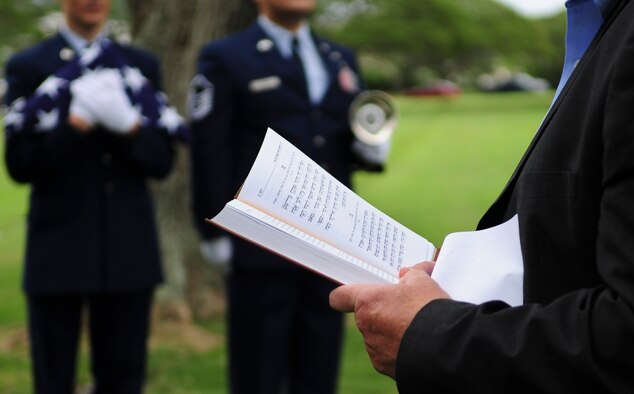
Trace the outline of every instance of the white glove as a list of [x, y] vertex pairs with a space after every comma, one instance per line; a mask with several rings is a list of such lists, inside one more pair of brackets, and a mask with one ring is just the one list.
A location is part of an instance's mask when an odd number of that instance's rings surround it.
[[391, 140], [387, 140], [387, 141], [381, 144], [377, 145], [370, 145], [363, 142], [357, 139], [353, 140], [352, 148], [353, 152], [360, 157], [365, 161], [372, 164], [381, 165], [385, 163], [389, 154], [391, 147]]
[[71, 90], [72, 96], [69, 110], [69, 114], [80, 118], [91, 127], [94, 127], [98, 120], [91, 107], [90, 101], [84, 98], [79, 91], [86, 89], [82, 85], [87, 82], [84, 80], [80, 81], [81, 77], [71, 83]]
[[73, 97], [71, 103], [70, 113], [82, 118], [92, 125], [99, 124], [111, 132], [122, 135], [130, 133], [136, 124], [140, 123], [141, 117], [138, 111], [134, 108], [125, 92], [123, 80], [119, 71], [115, 69], [102, 69], [88, 72], [72, 82], [70, 88]]
[[217, 269], [225, 274], [228, 273], [233, 255], [233, 244], [229, 236], [222, 236], [209, 240], [202, 240], [199, 246], [201, 253], [205, 262], [212, 267]]

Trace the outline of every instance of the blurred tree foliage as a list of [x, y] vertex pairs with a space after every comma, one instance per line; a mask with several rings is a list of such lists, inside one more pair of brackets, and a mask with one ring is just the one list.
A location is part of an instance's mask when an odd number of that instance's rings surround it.
[[[357, 49], [361, 56], [365, 79], [373, 86], [388, 89], [397, 89], [423, 83], [435, 78], [450, 79], [465, 86], [473, 84], [479, 74], [502, 68], [512, 71], [527, 72], [556, 84], [560, 75], [564, 48], [565, 22], [564, 13], [551, 17], [538, 19], [526, 18], [493, 0], [318, 0], [319, 11], [313, 21], [319, 33]], [[43, 36], [42, 17], [58, 10], [58, 0], [0, 0], [0, 63], [4, 62], [13, 51], [32, 45]], [[125, 0], [113, 0], [113, 19], [130, 20]]]
[[55, 0], [0, 0], [0, 48], [6, 51], [14, 47], [23, 47], [32, 43], [36, 40], [41, 37], [42, 33], [39, 27], [39, 18], [54, 9], [56, 5]]
[[502, 67], [515, 71], [524, 71], [556, 83], [560, 75], [565, 31], [565, 14], [545, 19], [532, 19], [523, 17], [506, 7], [492, 0], [321, 0], [321, 12], [315, 19], [316, 26], [322, 34], [356, 48], [366, 61], [363, 65], [370, 82], [381, 84], [389, 83], [394, 87], [406, 87], [434, 78], [446, 78], [466, 84], [473, 81], [478, 74]]
[[[4, 63], [14, 52], [32, 46], [46, 35], [56, 30], [57, 24], [61, 19], [61, 13], [58, 0], [0, 0], [0, 66]], [[113, 6], [111, 16], [113, 20], [128, 20], [128, 10], [124, 0], [113, 0]], [[0, 68], [0, 77], [4, 71]]]

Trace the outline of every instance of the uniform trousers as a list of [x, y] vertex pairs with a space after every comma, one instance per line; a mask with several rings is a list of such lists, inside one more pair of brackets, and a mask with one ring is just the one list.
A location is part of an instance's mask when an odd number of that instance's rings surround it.
[[230, 390], [231, 394], [327, 394], [336, 392], [343, 331], [343, 315], [331, 309], [328, 302], [329, 294], [337, 285], [333, 282], [304, 269], [292, 266], [290, 270], [267, 270], [234, 268], [227, 278], [228, 306], [229, 366]]
[[142, 392], [145, 378], [147, 345], [153, 289], [144, 289], [139, 291], [116, 293], [83, 295], [65, 294], [27, 295], [30, 344], [36, 394], [72, 394], [75, 389], [76, 362], [83, 314], [87, 313], [91, 359], [91, 370], [94, 382], [94, 394], [138, 394]]

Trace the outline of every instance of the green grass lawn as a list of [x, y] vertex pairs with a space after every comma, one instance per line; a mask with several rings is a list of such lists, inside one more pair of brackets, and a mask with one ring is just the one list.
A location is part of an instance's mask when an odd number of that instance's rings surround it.
[[545, 95], [505, 93], [501, 94], [466, 94], [458, 99], [438, 100], [403, 98], [398, 100], [401, 120], [393, 141], [393, 149], [385, 174], [359, 174], [356, 178], [356, 191], [377, 207], [436, 244], [440, 244], [447, 233], [474, 229], [480, 217], [501, 191], [538, 127], [549, 105], [551, 95]]
[[[381, 174], [359, 174], [355, 176], [355, 190], [377, 207], [439, 246], [445, 235], [451, 232], [474, 229], [480, 217], [501, 191], [545, 114], [552, 96], [521, 93], [487, 94], [470, 93], [456, 99], [397, 98], [400, 120], [386, 172]], [[25, 394], [31, 392], [28, 347], [26, 340], [24, 302], [20, 289], [24, 235], [24, 226], [28, 189], [10, 181], [3, 166], [0, 172], [0, 394]], [[192, 327], [155, 327], [149, 361], [148, 394], [163, 394], [225, 393], [225, 374], [226, 368], [223, 321], [219, 319]], [[395, 383], [374, 371], [365, 352], [361, 337], [349, 318], [339, 388], [342, 394], [396, 394]], [[81, 355], [80, 382], [88, 382], [86, 350]]]
[[[0, 174], [0, 392], [9, 394], [30, 393], [29, 368], [25, 338], [24, 325], [25, 319], [24, 302], [20, 292], [21, 262], [23, 253], [27, 187], [19, 186], [10, 181], [3, 165]], [[0, 138], [1, 146], [5, 138]]]

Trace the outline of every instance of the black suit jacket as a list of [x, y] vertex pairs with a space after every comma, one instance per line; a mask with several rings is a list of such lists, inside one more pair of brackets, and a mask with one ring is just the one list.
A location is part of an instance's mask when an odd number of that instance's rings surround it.
[[480, 228], [491, 227], [519, 213], [520, 235], [525, 268], [524, 288], [525, 305], [514, 308], [496, 301], [478, 305], [443, 300], [432, 302], [420, 311], [406, 333], [400, 348], [397, 366], [397, 384], [402, 393], [521, 393], [609, 392], [632, 393], [634, 387], [634, 247], [634, 3], [622, 0], [607, 19], [548, 115], [503, 193], [481, 221]]
[[[63, 125], [49, 133], [36, 133], [29, 130], [7, 136], [5, 158], [10, 175], [17, 181], [31, 184], [24, 280], [24, 289], [31, 294], [119, 291], [153, 287], [162, 280], [157, 234], [154, 219], [154, 208], [146, 182], [151, 177], [165, 177], [171, 168], [173, 157], [171, 142], [167, 134], [145, 126], [132, 138], [116, 136], [104, 130], [97, 130], [86, 135], [82, 135]], [[69, 51], [69, 44], [58, 34], [12, 57], [6, 65], [6, 75], [9, 87], [5, 100], [9, 104], [19, 98], [28, 98], [47, 77], [53, 74], [66, 64], [63, 53]], [[135, 67], [155, 86], [160, 86], [160, 74], [157, 60], [149, 54], [133, 48], [118, 46], [130, 66]]]
[[[206, 240], [226, 233], [206, 223], [203, 219], [213, 217], [232, 199], [251, 168], [268, 127], [272, 128], [325, 168], [344, 184], [349, 185], [352, 170], [365, 164], [351, 152], [352, 135], [348, 121], [348, 107], [361, 89], [356, 58], [351, 50], [314, 36], [315, 43], [330, 78], [330, 84], [321, 104], [313, 105], [309, 100], [303, 76], [290, 66], [257, 23], [247, 29], [205, 46], [200, 53], [194, 87], [201, 91], [207, 90], [211, 97], [194, 103], [202, 107], [211, 102], [211, 110], [200, 113], [195, 108], [192, 112], [192, 150], [194, 217], [202, 238]], [[268, 252], [249, 244], [241, 243], [236, 250], [234, 264], [244, 266], [291, 268], [291, 264]]]

